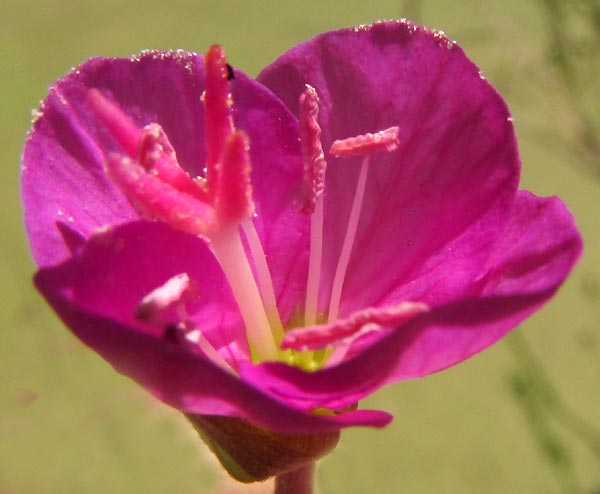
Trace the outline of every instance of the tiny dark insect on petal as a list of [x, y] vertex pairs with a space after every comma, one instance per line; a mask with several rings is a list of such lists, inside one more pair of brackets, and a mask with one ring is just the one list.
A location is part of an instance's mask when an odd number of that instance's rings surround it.
[[226, 66], [228, 74], [228, 77], [227, 77], [229, 81], [235, 79], [233, 68], [227, 62]]

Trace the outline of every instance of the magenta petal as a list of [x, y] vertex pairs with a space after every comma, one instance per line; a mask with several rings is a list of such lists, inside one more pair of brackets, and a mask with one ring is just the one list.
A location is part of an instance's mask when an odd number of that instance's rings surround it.
[[105, 359], [119, 372], [133, 379], [162, 401], [186, 413], [233, 416], [245, 418], [255, 424], [287, 433], [314, 433], [332, 431], [351, 426], [366, 426], [383, 427], [389, 423], [391, 416], [384, 412], [369, 410], [358, 410], [332, 416], [313, 415], [294, 408], [279, 400], [275, 400], [223, 370], [209, 361], [175, 346], [165, 345], [164, 341], [135, 331], [129, 328], [79, 310], [64, 298], [57, 295], [50, 279], [43, 272], [37, 279], [38, 286], [56, 311], [86, 345], [90, 346]]
[[391, 418], [387, 413], [374, 411], [355, 411], [329, 417], [306, 414], [281, 400], [275, 400], [222, 369], [206, 358], [170, 341], [153, 329], [149, 329], [134, 319], [133, 314], [137, 304], [150, 287], [156, 287], [176, 273], [185, 272], [199, 284], [200, 299], [192, 318], [216, 346], [235, 328], [242, 328], [228, 287], [216, 262], [202, 241], [192, 236], [175, 231], [163, 224], [138, 222], [93, 236], [75, 258], [59, 266], [41, 270], [36, 277], [36, 285], [64, 321], [80, 339], [113, 365], [117, 371], [131, 377], [164, 402], [187, 413], [226, 415], [246, 418], [257, 424], [290, 433], [321, 432], [353, 425], [385, 426]]
[[480, 286], [480, 299], [461, 301], [442, 309], [439, 320], [425, 330], [421, 330], [406, 346], [393, 374], [388, 378], [392, 381], [425, 375], [441, 370], [464, 360], [493, 344], [549, 300], [571, 271], [582, 252], [582, 239], [574, 224], [572, 216], [559, 198], [540, 198], [526, 191], [519, 191], [514, 211], [507, 229], [501, 240], [497, 245], [489, 262], [486, 276], [474, 282]]
[[[424, 291], [422, 301], [430, 304], [449, 300], [485, 267], [490, 251], [477, 246], [493, 244], [501, 234], [516, 191], [519, 171], [519, 160], [510, 115], [504, 102], [462, 50], [444, 37], [404, 21], [393, 21], [323, 34], [290, 50], [262, 72], [258, 79], [270, 88], [294, 111], [305, 84], [313, 85], [319, 94], [323, 146], [326, 150], [336, 140], [398, 126], [400, 144], [396, 151], [372, 156], [363, 209], [343, 291], [340, 314], [344, 315], [357, 308], [380, 304], [393, 289], [417, 279], [429, 270], [442, 252], [445, 266], [461, 265], [461, 276], [447, 277], [431, 299]], [[357, 177], [360, 159], [336, 159], [329, 154], [326, 183], [324, 268], [321, 289], [328, 296], [346, 225]], [[463, 237], [459, 248], [443, 250], [457, 237]]]
[[482, 292], [482, 296], [495, 295], [509, 295], [526, 292], [553, 293], [564, 280], [582, 253], [583, 245], [581, 236], [575, 225], [573, 217], [561, 199], [555, 197], [541, 198], [526, 190], [522, 190], [517, 193], [515, 207], [508, 226], [488, 263], [489, 271], [484, 279], [485, 283]]
[[234, 341], [247, 351], [245, 332], [237, 306], [220, 266], [204, 242], [198, 238], [173, 229], [163, 223], [138, 221], [126, 224], [113, 229], [101, 230], [91, 236], [83, 247], [68, 261], [56, 267], [41, 270], [38, 280], [47, 296], [50, 287], [80, 310], [149, 334], [160, 335], [160, 330], [141, 323], [136, 317], [136, 313], [143, 298], [175, 276], [185, 274], [199, 287], [197, 300], [190, 302], [190, 318], [205, 334], [215, 347], [220, 348]]
[[570, 213], [558, 198], [539, 198], [528, 192], [518, 193], [513, 216], [489, 262], [486, 277], [473, 281], [477, 292], [476, 296], [439, 306], [399, 327], [362, 351], [347, 359], [337, 366], [312, 373], [308, 373], [279, 364], [268, 364], [242, 368], [242, 378], [252, 384], [260, 382], [267, 383], [267, 390], [276, 397], [309, 409], [315, 402], [324, 407], [344, 407], [368, 395], [386, 383], [422, 376], [439, 371], [462, 361], [494, 343], [550, 299], [571, 270], [581, 253], [582, 243]]

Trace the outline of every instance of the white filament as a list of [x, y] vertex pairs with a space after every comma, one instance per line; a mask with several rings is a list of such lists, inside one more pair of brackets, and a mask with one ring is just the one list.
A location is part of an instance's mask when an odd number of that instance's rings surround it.
[[356, 233], [365, 192], [366, 182], [370, 159], [368, 154], [362, 162], [346, 231], [333, 282], [328, 314], [328, 322], [335, 321], [338, 317], [339, 307], [343, 285]]
[[283, 338], [283, 328], [277, 306], [272, 279], [264, 250], [252, 219], [249, 219], [241, 223], [254, 263], [260, 291], [267, 316], [271, 324], [271, 329], [278, 344]]
[[310, 252], [305, 309], [305, 319], [304, 324], [307, 326], [315, 325], [317, 320], [317, 309], [322, 259], [323, 221], [323, 194], [320, 194], [316, 199], [314, 211], [311, 216], [311, 229]]
[[238, 227], [235, 226], [210, 237], [211, 248], [222, 268], [229, 283], [245, 324], [246, 330], [253, 354], [254, 360], [262, 361], [275, 360], [278, 351], [273, 336], [267, 315], [265, 311], [259, 290], [255, 280], [242, 243]]

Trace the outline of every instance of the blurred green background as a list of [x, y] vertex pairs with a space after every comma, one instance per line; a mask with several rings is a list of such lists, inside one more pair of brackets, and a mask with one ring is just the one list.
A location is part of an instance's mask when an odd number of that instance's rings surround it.
[[91, 55], [126, 56], [148, 48], [180, 48], [202, 52], [215, 41], [225, 46], [232, 64], [253, 75], [286, 49], [323, 31], [388, 18], [407, 17], [443, 31], [458, 42], [506, 98], [514, 115], [524, 165], [522, 186], [542, 195], [560, 195], [573, 210], [586, 241], [586, 255], [557, 297], [510, 338], [458, 367], [425, 379], [392, 386], [363, 403], [395, 413], [395, 421], [386, 430], [347, 430], [337, 450], [321, 464], [317, 479], [321, 494], [396, 493], [600, 493], [600, 182], [600, 5], [599, 1], [471, 0], [287, 1], [182, 0], [134, 2], [73, 0], [5, 2], [0, 9], [1, 112], [2, 222], [0, 369], [0, 494], [53, 493], [189, 493], [246, 492], [225, 486], [209, 455], [178, 414], [152, 398], [79, 343], [65, 330], [31, 286], [33, 268], [22, 227], [18, 183], [19, 156], [32, 111], [53, 81]]

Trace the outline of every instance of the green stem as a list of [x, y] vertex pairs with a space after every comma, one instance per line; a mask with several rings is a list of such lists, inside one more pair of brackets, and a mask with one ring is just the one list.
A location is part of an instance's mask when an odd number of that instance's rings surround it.
[[275, 481], [275, 489], [274, 494], [313, 494], [315, 466], [316, 462], [311, 462], [297, 470], [276, 476]]
[[528, 380], [534, 384], [532, 389], [543, 406], [545, 413], [554, 415], [564, 427], [576, 436], [581, 442], [587, 446], [596, 457], [600, 459], [600, 430], [581, 416], [578, 412], [569, 406], [568, 402], [563, 399], [544, 367], [533, 351], [528, 342], [521, 332], [516, 331], [505, 340], [509, 349], [518, 362]]

